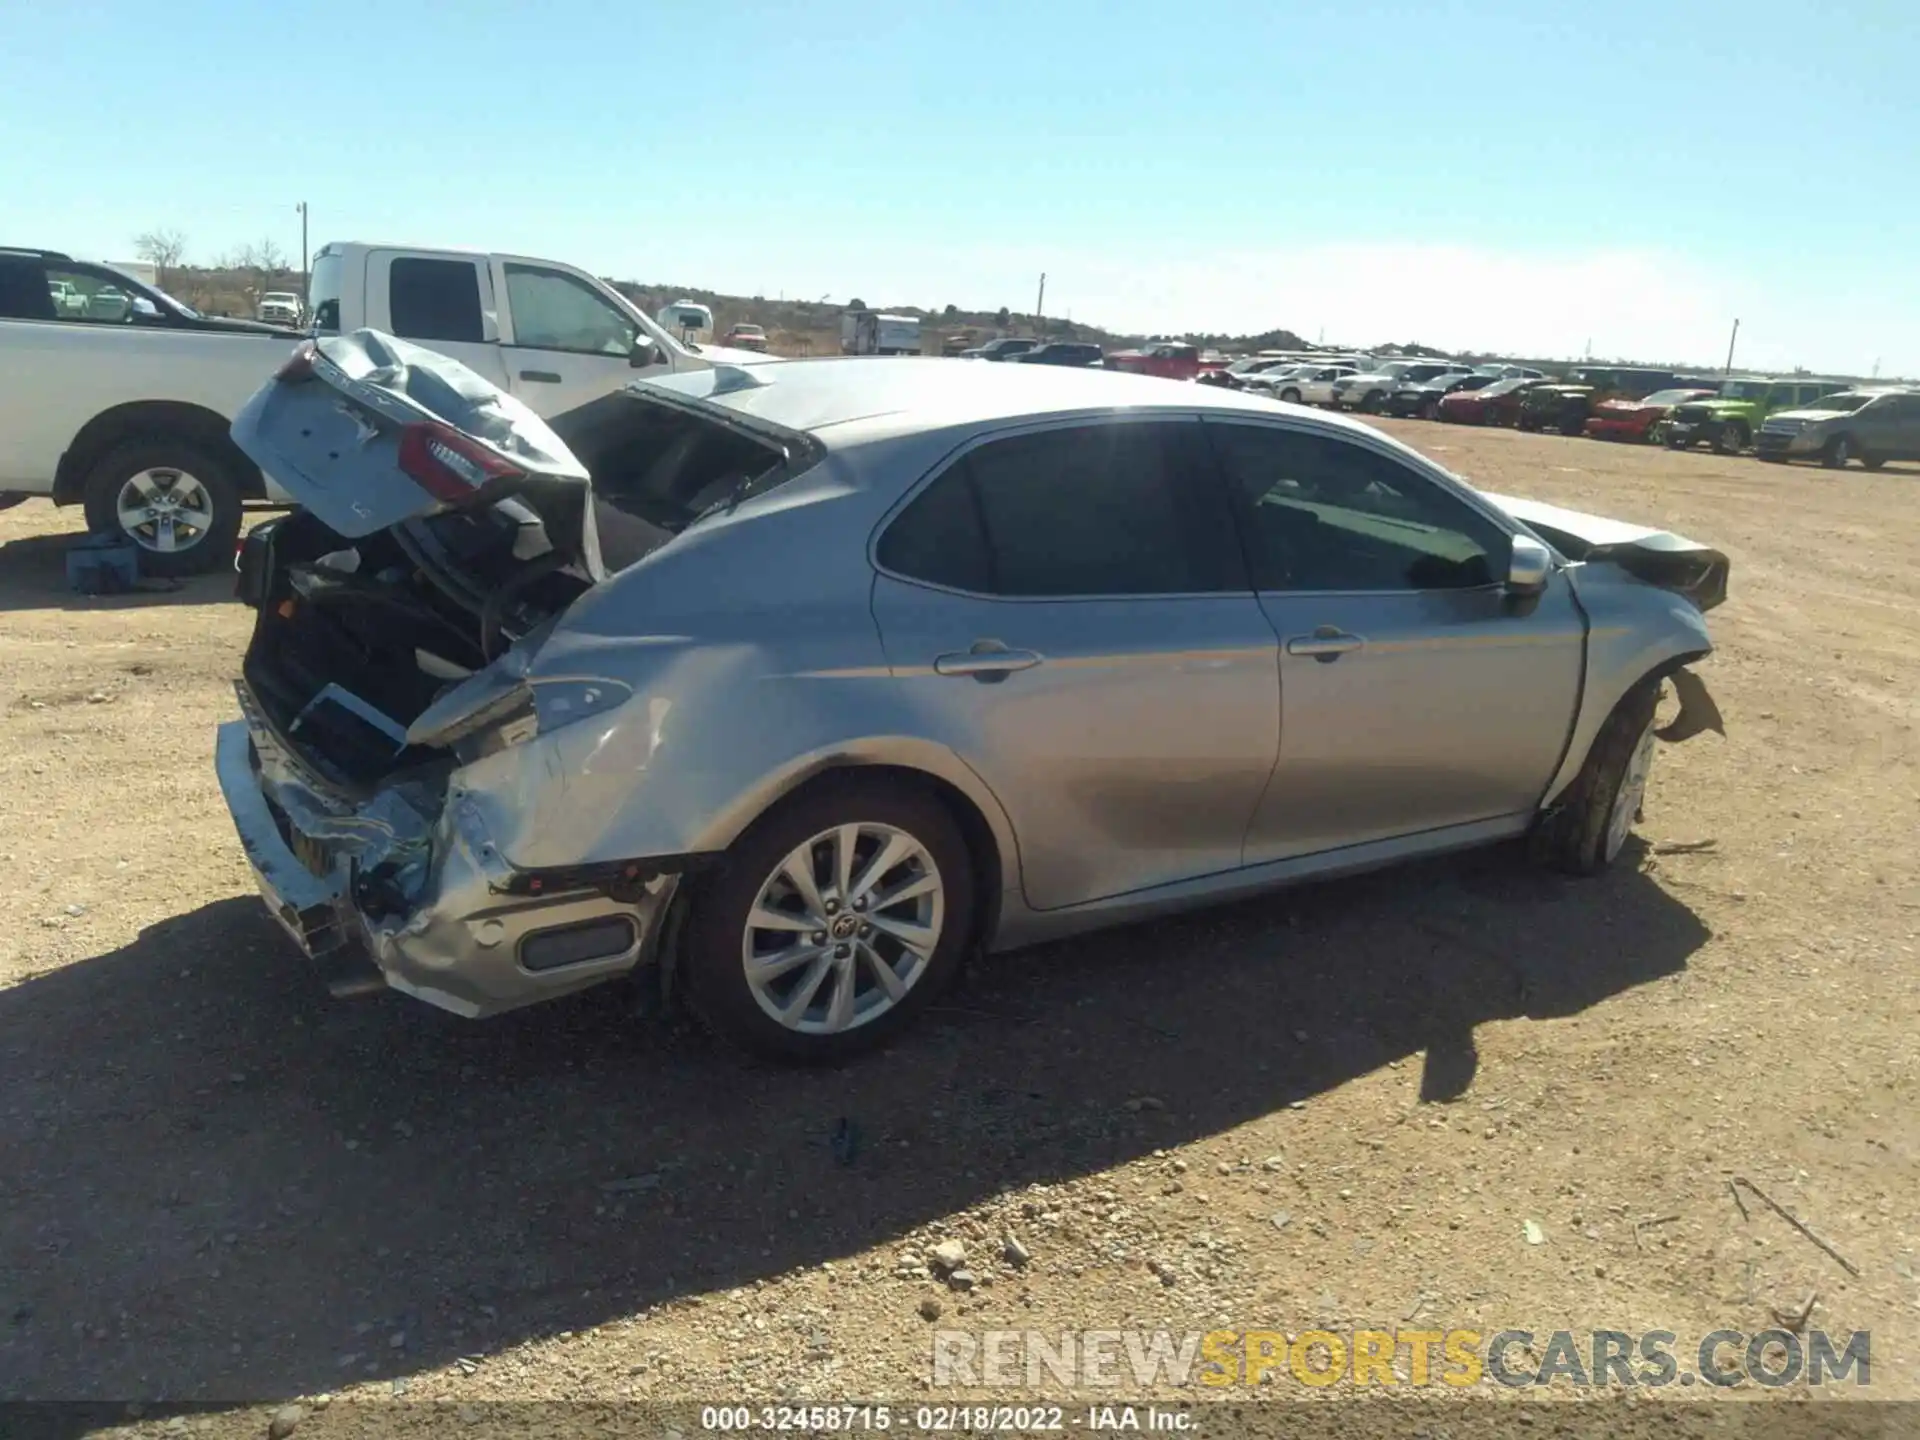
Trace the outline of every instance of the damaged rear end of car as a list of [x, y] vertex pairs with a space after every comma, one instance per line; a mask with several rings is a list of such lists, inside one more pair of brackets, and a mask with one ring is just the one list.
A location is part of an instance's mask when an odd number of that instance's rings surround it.
[[[568, 611], [618, 569], [639, 563], [713, 508], [789, 472], [792, 451], [683, 408], [621, 392], [549, 424], [457, 363], [374, 331], [306, 345], [235, 419], [234, 440], [303, 506], [250, 532], [237, 557], [239, 594], [257, 616], [237, 687], [243, 717], [220, 728], [218, 776], [268, 907], [307, 953], [336, 971], [336, 990], [388, 985], [465, 1017], [485, 1016], [588, 986], [644, 965], [654, 953], [684, 861], [671, 856], [635, 860], [598, 855], [585, 828], [574, 856], [563, 843], [567, 786], [545, 741], [616, 714], [633, 687], [592, 670], [565, 625]], [[614, 450], [652, 462], [618, 509], [598, 501], [583, 454]], [[515, 866], [537, 825], [549, 865]]]

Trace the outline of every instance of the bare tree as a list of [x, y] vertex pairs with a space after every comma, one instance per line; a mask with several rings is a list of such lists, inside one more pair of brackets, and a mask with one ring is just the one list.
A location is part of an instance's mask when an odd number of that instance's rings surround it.
[[154, 265], [159, 282], [164, 286], [169, 283], [172, 273], [182, 264], [186, 249], [186, 238], [176, 229], [162, 228], [142, 233], [135, 239], [136, 256]]

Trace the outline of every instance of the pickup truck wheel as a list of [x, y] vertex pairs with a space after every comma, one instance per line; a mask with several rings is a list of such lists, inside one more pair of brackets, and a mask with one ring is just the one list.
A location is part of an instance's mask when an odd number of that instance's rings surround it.
[[1713, 447], [1717, 454], [1734, 455], [1741, 453], [1747, 446], [1747, 432], [1745, 427], [1737, 422], [1730, 422], [1722, 425], [1716, 432], [1713, 441]]
[[225, 463], [190, 441], [155, 436], [130, 440], [113, 448], [94, 465], [84, 485], [84, 510], [89, 531], [122, 535], [141, 548], [141, 570], [154, 575], [177, 576], [209, 572], [231, 561], [242, 513], [240, 488]]
[[777, 807], [747, 831], [694, 896], [681, 964], [692, 1009], [722, 1038], [767, 1058], [802, 1063], [833, 1063], [878, 1046], [914, 1020], [954, 976], [970, 938], [974, 890], [969, 850], [953, 818], [933, 795], [900, 784], [851, 776], [826, 782]]
[[1654, 676], [1640, 682], [1624, 696], [1597, 734], [1584, 768], [1554, 808], [1537, 823], [1529, 844], [1535, 857], [1554, 868], [1576, 875], [1593, 875], [1607, 868], [1616, 860], [1634, 823], [1639, 819], [1656, 744], [1654, 720], [1663, 681]]
[[1826, 467], [1835, 469], [1844, 468], [1850, 459], [1855, 458], [1851, 440], [1844, 434], [1833, 438], [1827, 445], [1822, 454], [1822, 462]]

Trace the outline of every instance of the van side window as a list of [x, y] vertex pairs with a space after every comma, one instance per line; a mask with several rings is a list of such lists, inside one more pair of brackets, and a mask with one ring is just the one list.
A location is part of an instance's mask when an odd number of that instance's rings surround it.
[[393, 259], [389, 274], [389, 310], [394, 334], [409, 340], [480, 343], [484, 336], [477, 266], [471, 261], [407, 257]]

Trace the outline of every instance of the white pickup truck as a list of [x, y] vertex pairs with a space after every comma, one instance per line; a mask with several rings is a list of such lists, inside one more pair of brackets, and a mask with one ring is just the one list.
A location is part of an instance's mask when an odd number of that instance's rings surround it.
[[[85, 507], [89, 530], [122, 532], [143, 548], [142, 567], [155, 574], [191, 574], [231, 562], [243, 501], [287, 499], [235, 446], [227, 433], [233, 415], [299, 344], [302, 333], [249, 321], [207, 317], [117, 270], [52, 252], [0, 248], [0, 507], [34, 495]], [[640, 375], [769, 361], [765, 354], [681, 345], [611, 287], [578, 269], [546, 259], [357, 243], [329, 243], [314, 259], [307, 302], [314, 329], [324, 333], [374, 327], [448, 353], [549, 417], [599, 397]], [[62, 303], [61, 293], [92, 297], [105, 292], [128, 299], [124, 308]]]

